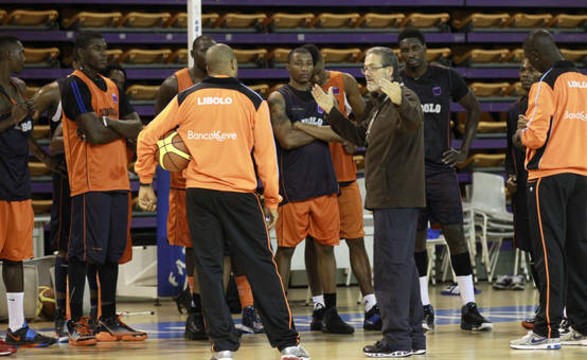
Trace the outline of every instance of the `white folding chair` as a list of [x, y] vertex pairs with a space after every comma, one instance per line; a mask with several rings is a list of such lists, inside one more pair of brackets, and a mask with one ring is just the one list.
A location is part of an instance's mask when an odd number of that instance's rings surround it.
[[[473, 172], [473, 187], [470, 205], [470, 213], [474, 222], [474, 227], [480, 229], [480, 235], [475, 231], [475, 238], [479, 238], [482, 250], [482, 262], [488, 275], [488, 282], [493, 279], [496, 268], [500, 250], [503, 239], [513, 237], [513, 214], [508, 212], [506, 208], [506, 199], [504, 181], [502, 177], [498, 175], [480, 172]], [[487, 243], [492, 240], [491, 246]]]

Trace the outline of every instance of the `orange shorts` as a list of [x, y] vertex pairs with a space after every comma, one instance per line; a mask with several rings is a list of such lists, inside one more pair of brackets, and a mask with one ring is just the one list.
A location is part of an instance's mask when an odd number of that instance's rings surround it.
[[333, 194], [303, 201], [291, 202], [279, 207], [279, 215], [276, 227], [276, 234], [278, 246], [283, 247], [295, 247], [304, 240], [309, 233], [316, 241], [324, 245], [330, 245], [334, 246], [339, 244], [340, 221], [337, 198], [337, 194]]
[[363, 211], [361, 195], [357, 182], [355, 181], [346, 186], [340, 186], [340, 194], [338, 197], [338, 202], [340, 217], [340, 239], [355, 239], [364, 237], [363, 216]]
[[167, 220], [167, 237], [170, 245], [188, 247], [192, 248], [192, 243], [188, 224], [186, 202], [186, 191], [181, 189], [171, 188], [169, 195], [169, 208]]
[[33, 238], [34, 216], [31, 199], [22, 201], [0, 201], [0, 259], [15, 261], [20, 261], [34, 257], [33, 246]]
[[132, 211], [133, 211], [132, 196], [129, 192], [129, 209], [128, 213], [127, 236], [127, 240], [125, 248], [123, 253], [121, 257], [118, 262], [120, 264], [124, 264], [132, 260], [132, 238], [131, 233]]

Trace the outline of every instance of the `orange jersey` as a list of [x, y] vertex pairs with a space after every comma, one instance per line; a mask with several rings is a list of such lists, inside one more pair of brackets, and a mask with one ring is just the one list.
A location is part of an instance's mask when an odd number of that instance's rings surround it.
[[[62, 118], [64, 145], [71, 192], [71, 197], [88, 192], [101, 191], [130, 190], [130, 184], [127, 166], [128, 162], [126, 140], [121, 138], [106, 144], [91, 144], [81, 139], [78, 133], [79, 126], [75, 119], [69, 119], [63, 111]], [[101, 90], [96, 84], [81, 71], [76, 70], [70, 75], [77, 78], [86, 84], [91, 93], [92, 109], [87, 109], [88, 112], [92, 111], [100, 116], [106, 114], [110, 118], [119, 119], [119, 95], [117, 86], [108, 78], [103, 78], [107, 86], [106, 91]], [[74, 87], [75, 79], [70, 85]]]
[[[188, 88], [194, 85], [189, 72], [189, 68], [184, 68], [173, 73], [177, 80], [178, 90], [178, 94], [182, 92]], [[180, 189], [185, 189], [186, 185], [186, 180], [182, 173], [183, 172], [170, 172], [170, 184], [171, 188]]]
[[[334, 142], [330, 142], [329, 147], [333, 164], [338, 182], [347, 182], [356, 180], [356, 165], [353, 159], [353, 156], [346, 153], [342, 143]], [[341, 72], [333, 71], [329, 71], [329, 77], [327, 82], [321, 87], [326, 91], [332, 87], [340, 112], [344, 114], [346, 106], [346, 100], [344, 90], [343, 74]]]
[[206, 79], [175, 97], [167, 106], [140, 134], [138, 140], [138, 159], [135, 168], [143, 184], [152, 182], [156, 164], [154, 154], [157, 147], [156, 142], [167, 132], [177, 127], [177, 131], [189, 150], [192, 160], [184, 172], [187, 179], [187, 187], [233, 192], [255, 193], [257, 186], [257, 174], [264, 187], [265, 204], [269, 207], [276, 208], [281, 199], [278, 190], [278, 177], [276, 151], [269, 115], [268, 105], [260, 96], [234, 78], [226, 77], [212, 77]]
[[522, 132], [521, 141], [527, 149], [525, 163], [529, 173], [529, 180], [564, 173], [572, 173], [587, 176], [587, 120], [587, 77], [579, 72], [570, 61], [557, 61], [552, 68], [543, 75], [540, 81], [534, 84], [530, 90], [528, 107], [526, 114], [528, 121], [527, 128]]

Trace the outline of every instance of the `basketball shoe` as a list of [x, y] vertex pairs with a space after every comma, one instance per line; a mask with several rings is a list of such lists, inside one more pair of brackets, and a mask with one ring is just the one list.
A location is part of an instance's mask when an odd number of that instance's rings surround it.
[[481, 331], [489, 331], [493, 329], [493, 325], [491, 322], [481, 315], [476, 304], [474, 302], [470, 302], [462, 307], [461, 314], [461, 323], [460, 327], [464, 330]]
[[147, 334], [144, 332], [136, 331], [129, 326], [122, 322], [119, 315], [114, 315], [114, 316], [106, 318], [101, 317], [96, 328], [96, 339], [101, 342], [128, 341], [142, 341], [147, 338]]
[[66, 322], [66, 329], [68, 333], [69, 337], [69, 344], [76, 346], [86, 346], [95, 345], [97, 342], [95, 335], [94, 329], [89, 324], [89, 318], [83, 317], [76, 321], [70, 320]]
[[521, 350], [559, 350], [561, 347], [561, 342], [560, 338], [548, 338], [538, 335], [531, 331], [525, 336], [521, 338], [514, 340], [510, 341], [510, 347], [514, 349]]
[[14, 332], [9, 328], [7, 330], [5, 340], [6, 344], [21, 347], [46, 347], [51, 345], [57, 342], [55, 338], [42, 335], [29, 327], [27, 323], [25, 322], [24, 326], [18, 330]]

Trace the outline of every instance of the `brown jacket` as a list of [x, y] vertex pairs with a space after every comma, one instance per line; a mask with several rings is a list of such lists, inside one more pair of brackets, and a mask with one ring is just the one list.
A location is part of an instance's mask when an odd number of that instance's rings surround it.
[[367, 193], [364, 206], [368, 209], [403, 208], [421, 208], [425, 206], [424, 144], [423, 127], [423, 115], [418, 97], [414, 92], [402, 86], [402, 106], [396, 106], [383, 94], [374, 99], [366, 108], [364, 114], [364, 119], [359, 119], [359, 125], [350, 122], [335, 108], [329, 113], [328, 120], [333, 130], [349, 141], [360, 146], [366, 146], [365, 173]]

